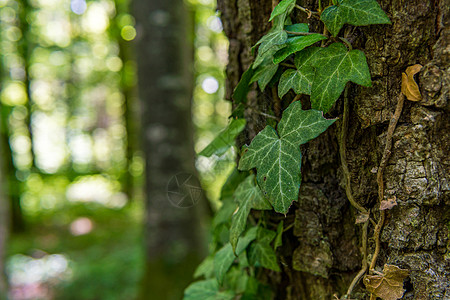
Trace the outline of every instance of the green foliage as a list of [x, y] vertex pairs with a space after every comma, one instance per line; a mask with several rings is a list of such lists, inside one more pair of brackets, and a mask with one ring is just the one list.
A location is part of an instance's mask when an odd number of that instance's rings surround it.
[[301, 36], [289, 37], [286, 42], [286, 47], [283, 48], [275, 53], [273, 63], [277, 64], [285, 60], [288, 56], [316, 43], [316, 42], [327, 39], [326, 37], [320, 34], [310, 34], [312, 35]]
[[[336, 119], [326, 119], [323, 114], [329, 111], [340, 96], [348, 81], [364, 86], [371, 86], [370, 74], [364, 53], [359, 50], [353, 50], [347, 41], [348, 48], [342, 43], [330, 43], [327, 36], [317, 33], [309, 33], [308, 25], [303, 23], [290, 25], [289, 15], [296, 4], [296, 0], [283, 0], [277, 5], [272, 13], [269, 21], [273, 21], [272, 29], [256, 43], [257, 54], [253, 63], [243, 75], [233, 94], [233, 98], [237, 106], [231, 116], [243, 118], [247, 95], [252, 83], [257, 82], [262, 92], [269, 85], [277, 85], [278, 95], [282, 99], [291, 89], [297, 94], [310, 95], [312, 109], [303, 110], [299, 101], [292, 102], [283, 112], [280, 122], [268, 125], [255, 136], [248, 147], [244, 144], [238, 166], [239, 170], [252, 172], [256, 169], [256, 176], [247, 172], [240, 173], [236, 170], [231, 174], [222, 191], [222, 206], [215, 216], [213, 223], [213, 239], [212, 252], [197, 269], [196, 276], [203, 276], [210, 280], [202, 282], [209, 294], [205, 297], [215, 297], [222, 300], [218, 294], [235, 295], [243, 299], [272, 299], [267, 287], [252, 277], [256, 268], [264, 268], [280, 272], [276, 252], [283, 242], [283, 232], [287, 229], [282, 221], [275, 226], [269, 222], [265, 222], [265, 211], [257, 215], [257, 220], [248, 221], [251, 210], [269, 210], [272, 206], [276, 212], [286, 214], [293, 201], [297, 201], [301, 179], [301, 168], [302, 156], [300, 146], [318, 136], [334, 123]], [[344, 24], [363, 25], [389, 23], [388, 19], [375, 0], [338, 0], [322, 12], [321, 19], [332, 34], [336, 36]], [[185, 299], [188, 292], [193, 290], [194, 284], [186, 290]], [[321, 40], [321, 47], [314, 46]], [[225, 233], [230, 239], [223, 239]]]
[[242, 74], [241, 80], [240, 80], [233, 93], [233, 98], [237, 104], [241, 103], [245, 103], [247, 99], [247, 94], [248, 94], [250, 82], [253, 76], [254, 72], [252, 65]]
[[261, 63], [267, 59], [270, 59], [273, 55], [275, 53], [282, 48], [286, 47], [286, 42], [288, 38], [286, 31], [281, 28], [273, 28], [268, 34], [264, 36], [258, 41], [256, 45], [259, 45], [258, 54], [253, 64], [253, 68], [258, 67]]
[[257, 227], [253, 227], [247, 231], [246, 235], [240, 239], [237, 245], [235, 252], [233, 252], [231, 244], [229, 243], [222, 247], [216, 254], [214, 258], [214, 271], [218, 282], [222, 283], [227, 271], [231, 266], [235, 258], [235, 254], [239, 256], [256, 237]]
[[252, 265], [260, 265], [265, 268], [270, 269], [276, 271], [280, 271], [277, 261], [276, 254], [270, 245], [266, 243], [257, 242], [252, 244], [249, 254], [249, 259]]
[[257, 266], [259, 265], [265, 268], [270, 269], [276, 271], [280, 271], [277, 261], [276, 254], [274, 250], [270, 245], [276, 236], [276, 232], [259, 227], [261, 228], [258, 228], [257, 239], [251, 246], [249, 250], [249, 261], [251, 265]]
[[[285, 25], [284, 28], [285, 30], [291, 32], [297, 32], [299, 33], [304, 32], [302, 33], [307, 32], [305, 33], [309, 32], [309, 28], [307, 24], [305, 23], [295, 23], [297, 24]], [[289, 37], [289, 34], [288, 35]]]
[[205, 300], [232, 300], [235, 295], [230, 291], [222, 291], [224, 292], [219, 291], [219, 285], [216, 280], [212, 279], [211, 280], [207, 280], [195, 282], [188, 286], [185, 292], [183, 300], [196, 300], [200, 299]]
[[282, 221], [278, 224], [277, 231], [274, 244], [274, 248], [275, 250], [280, 246], [282, 245], [282, 237], [284, 226], [284, 222]]
[[300, 102], [294, 102], [286, 109], [278, 126], [278, 134], [272, 127], [268, 126], [259, 133], [253, 140], [249, 147], [244, 150], [244, 154], [239, 163], [239, 170], [248, 170], [253, 168], [257, 168], [257, 180], [261, 189], [268, 198], [275, 211], [286, 214], [292, 202], [297, 199], [300, 182], [301, 153], [299, 146], [316, 137], [335, 121], [325, 119], [321, 111], [313, 110], [302, 111]]
[[214, 257], [210, 255], [211, 256], [206, 257], [203, 261], [197, 268], [194, 273], [194, 277], [196, 278], [202, 276], [203, 276], [206, 278], [211, 278], [214, 273]]
[[258, 66], [254, 72], [254, 73], [250, 82], [251, 83], [257, 81], [262, 92], [265, 88], [275, 74], [278, 69], [279, 65], [278, 64], [274, 64], [271, 59], [266, 59], [262, 64]]
[[345, 84], [349, 81], [365, 86], [371, 86], [370, 74], [364, 53], [359, 50], [355, 50], [347, 51], [347, 49], [342, 43], [335, 43], [326, 48], [319, 48], [321, 51], [316, 51], [314, 57], [309, 61], [315, 68], [315, 74], [311, 92], [311, 102], [312, 108], [327, 112], [331, 108], [345, 88]]
[[255, 181], [255, 175], [250, 175], [240, 184], [236, 190], [235, 195], [235, 200], [239, 206], [237, 210], [232, 217], [230, 232], [230, 242], [235, 252], [238, 239], [241, 234], [245, 229], [247, 223], [247, 219], [251, 209], [265, 210], [269, 210], [272, 208], [271, 206], [264, 197], [260, 189], [256, 186]]
[[337, 5], [333, 5], [326, 8], [322, 13], [320, 18], [324, 23], [333, 36], [337, 36], [337, 35], [344, 24], [349, 24], [357, 26], [361, 26], [373, 24], [391, 24], [389, 19], [379, 5], [376, 0], [338, 0]]
[[272, 21], [276, 16], [289, 13], [291, 12], [295, 5], [296, 0], [282, 0], [274, 9], [272, 13], [271, 14], [269, 21]]
[[225, 153], [228, 149], [234, 145], [234, 142], [239, 133], [245, 128], [246, 123], [246, 119], [233, 119], [227, 128], [220, 133], [212, 142], [199, 153], [199, 155], [209, 157], [215, 154], [219, 156]]

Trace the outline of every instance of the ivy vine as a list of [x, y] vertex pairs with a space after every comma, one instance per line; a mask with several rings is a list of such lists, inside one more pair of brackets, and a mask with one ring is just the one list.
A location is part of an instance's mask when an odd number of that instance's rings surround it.
[[[247, 105], [247, 95], [252, 84], [256, 81], [262, 92], [269, 86], [277, 86], [276, 95], [282, 100], [291, 89], [299, 95], [310, 95], [311, 109], [303, 110], [298, 96], [283, 112], [281, 117], [266, 115], [278, 121], [274, 126], [268, 125], [256, 135], [249, 145], [243, 147], [237, 170], [233, 171], [221, 191], [222, 206], [213, 219], [212, 239], [209, 256], [198, 266], [195, 276], [206, 278], [190, 285], [185, 291], [184, 300], [211, 299], [234, 299], [237, 295], [242, 299], [272, 299], [270, 287], [255, 279], [255, 273], [260, 267], [280, 272], [275, 250], [282, 244], [282, 233], [290, 228], [284, 228], [282, 220], [276, 227], [276, 231], [268, 229], [263, 217], [256, 222], [252, 217], [250, 210], [273, 210], [286, 215], [293, 202], [297, 201], [301, 182], [301, 155], [300, 146], [317, 137], [337, 120], [324, 117], [341, 95], [348, 81], [367, 87], [371, 86], [370, 74], [364, 52], [352, 48], [351, 43], [338, 35], [344, 24], [359, 26], [374, 24], [390, 24], [390, 20], [375, 0], [333, 0], [331, 5], [323, 9], [320, 0], [318, 12], [296, 5], [296, 0], [283, 0], [274, 8], [269, 20], [273, 27], [256, 44], [252, 50], [257, 51], [254, 62], [243, 75], [232, 96], [236, 107], [232, 114], [233, 119], [228, 127], [199, 154], [204, 156], [221, 155], [233, 144], [236, 137], [246, 127], [243, 112]], [[324, 25], [324, 33], [313, 33], [305, 23], [292, 24], [289, 16], [295, 8], [320, 19]], [[367, 217], [364, 231], [367, 235]], [[367, 214], [366, 209], [357, 209]]]

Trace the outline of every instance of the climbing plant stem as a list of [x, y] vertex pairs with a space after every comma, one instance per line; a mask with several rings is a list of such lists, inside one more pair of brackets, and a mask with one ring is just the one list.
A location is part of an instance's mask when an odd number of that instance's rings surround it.
[[400, 93], [397, 104], [395, 112], [392, 118], [391, 118], [386, 137], [386, 142], [385, 147], [379, 168], [378, 167], [377, 177], [378, 189], [379, 203], [384, 199], [384, 190], [383, 173], [389, 159], [391, 153], [392, 143], [392, 139], [397, 123], [402, 111], [404, 102], [404, 94]]
[[286, 33], [288, 34], [300, 36], [315, 35], [322, 35], [326, 37], [329, 37], [327, 36], [319, 33], [309, 32], [303, 32], [287, 31], [286, 29]]
[[301, 98], [301, 94], [297, 94], [293, 99], [291, 103], [292, 103], [299, 100]]
[[295, 7], [296, 8], [307, 14], [308, 14], [308, 18], [309, 18], [314, 15], [314, 16], [318, 16], [319, 14], [318, 12], [312, 11], [308, 9], [296, 4]]
[[284, 67], [292, 68], [296, 69], [296, 66], [292, 64], [286, 63], [280, 63], [281, 66], [286, 66]]
[[348, 168], [346, 153], [347, 153], [346, 145], [346, 141], [348, 124], [349, 111], [348, 88], [348, 84], [344, 91], [344, 111], [342, 121], [341, 132], [339, 140], [339, 149], [342, 169], [344, 174], [345, 180], [345, 188], [347, 197], [351, 205], [363, 213], [368, 213], [367, 209], [362, 206], [358, 203], [356, 201], [353, 197], [351, 187], [351, 183], [350, 172]]
[[366, 273], [367, 269], [367, 238], [368, 226], [369, 222], [367, 221], [366, 221], [363, 226], [362, 233], [362, 238], [361, 236], [362, 242], [361, 252], [362, 254], [362, 268], [354, 278], [351, 283], [349, 287], [346, 296], [350, 296], [354, 288], [364, 274]]
[[[402, 111], [404, 102], [404, 95], [400, 93], [397, 103], [396, 109], [390, 121], [386, 137], [386, 142], [385, 147], [379, 168], [377, 173], [378, 193], [378, 205], [384, 200], [384, 190], [383, 173], [389, 159], [391, 153], [392, 143], [392, 139], [394, 132]], [[376, 226], [374, 231], [375, 249], [369, 270], [373, 272], [380, 249], [380, 240], [379, 240], [382, 228], [384, 224], [385, 216], [385, 211], [381, 210], [379, 220]]]
[[349, 51], [351, 51], [353, 49], [351, 44], [346, 38], [340, 37], [339, 38], [340, 40], [344, 42], [347, 46]]
[[274, 85], [274, 87], [272, 87], [272, 97], [274, 101], [274, 105], [273, 108], [275, 115], [277, 118], [281, 118], [281, 100], [278, 96], [277, 89]]
[[253, 112], [254, 110], [254, 112], [263, 116], [269, 118], [279, 121], [280, 121], [280, 118], [277, 117], [266, 113], [260, 111], [255, 109], [252, 109]]

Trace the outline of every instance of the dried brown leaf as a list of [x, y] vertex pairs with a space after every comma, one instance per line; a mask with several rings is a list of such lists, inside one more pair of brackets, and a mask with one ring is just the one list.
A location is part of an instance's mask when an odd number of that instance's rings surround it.
[[361, 213], [356, 217], [355, 224], [364, 223], [368, 221], [369, 217], [369, 213]]
[[368, 275], [364, 276], [364, 284], [369, 292], [385, 300], [395, 300], [399, 299], [403, 296], [404, 292], [403, 285], [403, 281], [409, 274], [409, 270], [401, 269], [394, 265], [390, 265], [384, 264], [383, 275]]
[[396, 196], [392, 197], [394, 198], [389, 198], [380, 202], [380, 210], [384, 210], [388, 209], [389, 210], [393, 208], [393, 207], [397, 205], [396, 198]]
[[422, 99], [422, 97], [418, 86], [414, 79], [414, 75], [420, 71], [422, 67], [420, 64], [415, 64], [417, 65], [410, 66], [406, 69], [405, 73], [402, 73], [402, 79], [401, 92], [405, 95], [408, 100], [413, 101], [418, 101]]

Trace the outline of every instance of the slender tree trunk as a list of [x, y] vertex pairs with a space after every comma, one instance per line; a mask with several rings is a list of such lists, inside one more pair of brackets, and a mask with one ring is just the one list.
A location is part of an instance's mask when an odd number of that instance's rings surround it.
[[[333, 299], [333, 293], [339, 297], [345, 294], [352, 280], [361, 267], [361, 250], [363, 225], [354, 225], [357, 211], [350, 206], [345, 191], [345, 180], [340, 157], [339, 143], [345, 143], [352, 193], [356, 201], [373, 212], [375, 222], [379, 219], [377, 173], [385, 146], [387, 128], [399, 98], [402, 72], [409, 66], [419, 63], [424, 66], [417, 76], [423, 98], [420, 102], [406, 102], [393, 137], [392, 153], [384, 172], [385, 198], [396, 198], [397, 206], [387, 211], [380, 239], [380, 252], [374, 268], [380, 272], [385, 263], [396, 265], [411, 272], [404, 285], [406, 290], [403, 299], [446, 299], [450, 298], [449, 229], [449, 135], [448, 98], [450, 77], [448, 48], [449, 32], [449, 1], [420, 1], [380, 0], [380, 4], [392, 21], [392, 25], [380, 25], [356, 28], [351, 34], [350, 39], [354, 48], [363, 50], [367, 57], [373, 83], [371, 88], [348, 85], [349, 121], [346, 140], [341, 140], [342, 121], [337, 122], [322, 135], [303, 147], [302, 184], [298, 203], [294, 203], [285, 220], [285, 227], [293, 224], [292, 230], [286, 231], [283, 246], [279, 248], [277, 254], [283, 268], [281, 273], [268, 272], [259, 276], [274, 287], [278, 299]], [[218, 5], [226, 33], [230, 40], [227, 91], [227, 98], [231, 99], [231, 92], [252, 60], [251, 48], [270, 27], [268, 20], [275, 1], [219, 0]], [[249, 93], [248, 102], [263, 112], [276, 109], [271, 90], [261, 93], [256, 91]], [[266, 125], [259, 115], [246, 111], [247, 130], [238, 143], [248, 143]], [[322, 28], [318, 21], [297, 10], [293, 15], [293, 23], [307, 22], [316, 31]], [[368, 245], [369, 263], [375, 248], [373, 223], [368, 224]], [[343, 120], [344, 102], [343, 96], [330, 112], [330, 116]], [[369, 299], [361, 280], [352, 294], [353, 299]], [[318, 0], [296, 1], [304, 7], [317, 10]], [[301, 102], [308, 103], [308, 98], [302, 97]]]
[[[27, 17], [30, 10], [30, 6], [28, 0], [20, 0], [21, 7], [20, 12], [20, 27], [22, 34], [22, 38], [19, 43], [19, 47], [24, 64], [25, 77], [24, 80], [25, 87], [28, 100], [26, 105], [28, 112], [27, 116], [25, 120], [28, 130], [31, 143], [33, 143], [33, 133], [31, 121], [33, 103], [31, 91], [30, 64], [30, 55], [33, 48], [33, 43], [30, 37], [30, 26], [27, 21]], [[32, 159], [30, 168], [32, 171], [35, 170], [35, 158], [33, 145], [30, 150]]]
[[126, 170], [122, 176], [123, 191], [127, 195], [129, 200], [132, 201], [135, 196], [135, 176], [131, 170], [133, 160], [139, 148], [138, 143], [138, 136], [139, 132], [138, 125], [138, 121], [136, 117], [138, 113], [137, 107], [137, 89], [135, 79], [134, 81], [135, 76], [133, 50], [130, 42], [124, 40], [121, 36], [121, 28], [118, 23], [118, 19], [122, 14], [129, 13], [130, 8], [129, 7], [128, 1], [123, 1], [115, 0], [117, 15], [114, 21], [115, 26], [114, 31], [119, 47], [119, 56], [123, 62], [123, 66], [121, 72], [121, 76], [120, 87], [125, 100], [124, 108], [125, 108], [124, 118], [127, 135], [126, 148]]
[[6, 184], [8, 185], [7, 195], [10, 201], [11, 213], [11, 228], [13, 232], [21, 232], [25, 230], [25, 223], [22, 212], [20, 201], [21, 187], [21, 183], [16, 177], [16, 169], [13, 160], [13, 154], [9, 142], [9, 128], [7, 120], [12, 107], [0, 106], [1, 110], [0, 138], [3, 145], [2, 154], [4, 164], [3, 168]]
[[145, 181], [147, 212], [146, 218], [147, 270], [143, 285], [142, 299], [181, 299], [184, 289], [191, 280], [192, 273], [199, 260], [204, 254], [204, 242], [198, 212], [204, 203], [195, 175], [193, 141], [193, 127], [191, 121], [192, 65], [192, 29], [188, 13], [182, 0], [158, 1], [141, 0], [134, 3], [134, 11], [137, 23], [137, 51], [139, 95], [141, 107], [143, 146], [146, 163], [146, 181]]
[[[8, 197], [7, 189], [7, 185], [5, 175], [4, 163], [3, 162], [5, 145], [2, 144], [2, 139], [0, 139], [0, 300], [6, 299], [7, 291], [7, 280], [5, 272], [5, 258], [6, 245], [9, 233], [10, 225], [10, 201]], [[0, 118], [2, 118], [1, 114]], [[1, 103], [0, 108], [1, 110]]]

